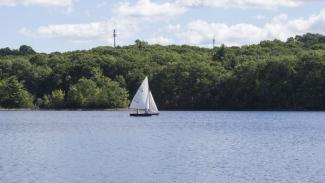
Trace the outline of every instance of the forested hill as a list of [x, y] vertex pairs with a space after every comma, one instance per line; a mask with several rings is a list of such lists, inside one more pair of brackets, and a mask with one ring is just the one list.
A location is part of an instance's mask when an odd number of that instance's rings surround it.
[[150, 86], [159, 108], [168, 109], [325, 109], [325, 36], [317, 34], [308, 34], [291, 38], [284, 42], [278, 40], [270, 41], [263, 41], [257, 45], [237, 47], [230, 47], [222, 46], [211, 49], [188, 46], [170, 46], [150, 45], [142, 41], [136, 41], [134, 45], [114, 48], [110, 47], [99, 47], [85, 51], [77, 51], [62, 53], [57, 52], [49, 54], [37, 53], [29, 46], [22, 46], [17, 50], [6, 48], [0, 49], [0, 107], [5, 108], [115, 108], [127, 107], [137, 88], [147, 74], [149, 76]]

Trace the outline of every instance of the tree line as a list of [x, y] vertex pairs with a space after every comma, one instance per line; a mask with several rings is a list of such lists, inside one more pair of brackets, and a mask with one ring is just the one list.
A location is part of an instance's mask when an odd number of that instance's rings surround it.
[[119, 47], [99, 47], [88, 50], [76, 51], [62, 53], [56, 52], [48, 54], [35, 52], [31, 47], [24, 45], [15, 51], [9, 48], [0, 49], [0, 107], [5, 108], [46, 108], [50, 109], [69, 108], [126, 108], [145, 76], [149, 76], [150, 87], [159, 108], [164, 109], [325, 109], [325, 36], [318, 34], [307, 34], [290, 38], [285, 41], [276, 40], [270, 41], [263, 41], [258, 44], [238, 47], [234, 46], [230, 47], [223, 45], [212, 49], [183, 45], [179, 46], [175, 45], [164, 46], [158, 45], [150, 45], [146, 42], [137, 40], [134, 45]]

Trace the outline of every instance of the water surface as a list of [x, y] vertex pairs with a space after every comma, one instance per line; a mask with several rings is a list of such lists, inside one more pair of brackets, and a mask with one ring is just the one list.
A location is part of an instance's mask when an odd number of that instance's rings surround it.
[[325, 113], [321, 112], [161, 112], [160, 116], [144, 118], [129, 117], [127, 112], [58, 112], [52, 111], [24, 112], [2, 111], [0, 115], [0, 183], [101, 183], [110, 182], [127, 183], [131, 182], [138, 183], [156, 182], [167, 183], [173, 182], [224, 183], [274, 183], [325, 182]]

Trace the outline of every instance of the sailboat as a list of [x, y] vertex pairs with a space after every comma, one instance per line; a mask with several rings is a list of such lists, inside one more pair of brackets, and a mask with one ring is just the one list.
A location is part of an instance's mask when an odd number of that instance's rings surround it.
[[129, 109], [135, 110], [135, 113], [130, 113], [130, 116], [146, 116], [159, 115], [159, 112], [151, 92], [149, 88], [148, 77], [145, 77], [145, 78], [140, 86], [137, 91], [135, 95], [132, 100], [131, 105], [130, 103]]

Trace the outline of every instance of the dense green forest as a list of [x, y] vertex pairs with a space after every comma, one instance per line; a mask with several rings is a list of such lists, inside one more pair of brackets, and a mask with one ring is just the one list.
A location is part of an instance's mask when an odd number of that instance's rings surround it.
[[180, 46], [172, 45], [168, 46], [150, 45], [143, 41], [136, 40], [134, 45], [113, 48], [109, 47], [99, 47], [89, 50], [60, 53], [56, 52], [48, 54], [35, 52], [31, 47], [24, 45], [16, 50], [6, 48], [0, 49], [0, 107], [5, 108], [51, 108], [55, 109], [64, 108], [118, 108], [127, 107], [137, 88], [145, 76], [149, 76], [150, 86], [159, 108], [164, 109], [325, 109], [325, 36], [317, 34], [308, 34], [291, 38], [284, 42], [278, 40], [268, 41], [263, 41], [259, 44], [239, 47], [228, 47], [224, 45], [210, 49], [184, 45]]

